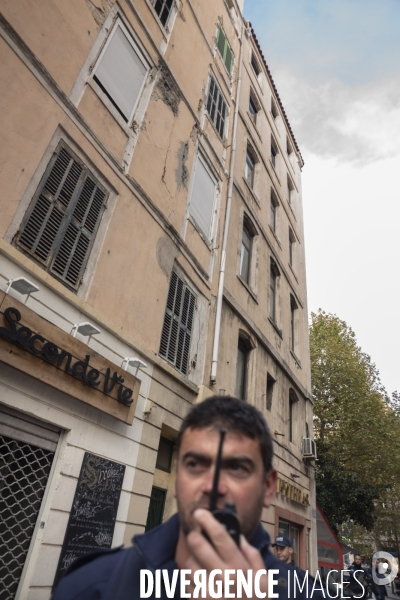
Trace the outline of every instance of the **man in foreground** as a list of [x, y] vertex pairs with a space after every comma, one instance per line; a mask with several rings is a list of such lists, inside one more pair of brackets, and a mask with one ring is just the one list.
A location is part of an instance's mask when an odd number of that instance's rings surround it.
[[[173, 582], [174, 571], [184, 569], [190, 571], [190, 575], [181, 573], [181, 578], [188, 579], [186, 592], [192, 595], [199, 581], [196, 571], [206, 571], [207, 579], [211, 572], [218, 569], [222, 572], [215, 578], [223, 580], [226, 570], [233, 570], [231, 593], [236, 589], [235, 578], [239, 570], [246, 576], [249, 569], [253, 570], [253, 579], [259, 571], [258, 587], [260, 593], [270, 597], [276, 592], [281, 599], [289, 597], [288, 585], [293, 589], [293, 580], [288, 581], [289, 568], [269, 551], [270, 539], [260, 523], [262, 509], [270, 505], [275, 492], [276, 472], [272, 466], [272, 439], [264, 418], [254, 407], [233, 398], [214, 396], [195, 406], [184, 420], [179, 434], [175, 493], [179, 512], [165, 523], [145, 534], [134, 537], [134, 546], [126, 550], [116, 549], [83, 557], [72, 566], [69, 572], [61, 581], [52, 600], [129, 600], [140, 597], [140, 571], [155, 572], [166, 569], [169, 583]], [[212, 515], [209, 508], [221, 427], [227, 431], [222, 453], [221, 470], [217, 492], [217, 508], [224, 508], [227, 502], [235, 504], [241, 530], [240, 547], [235, 543], [226, 530]], [[152, 594], [146, 597], [181, 597], [180, 584], [176, 583], [175, 592], [161, 579], [159, 586], [155, 585]], [[296, 596], [301, 600], [309, 597], [305, 590]], [[268, 587], [268, 579], [276, 581], [275, 587]], [[257, 597], [254, 584], [250, 598]]]

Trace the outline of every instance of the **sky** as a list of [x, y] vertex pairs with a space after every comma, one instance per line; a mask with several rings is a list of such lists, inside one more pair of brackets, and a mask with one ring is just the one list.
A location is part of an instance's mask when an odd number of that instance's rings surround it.
[[400, 389], [399, 351], [400, 337], [400, 275], [399, 271], [400, 235], [400, 0], [245, 0], [244, 15], [252, 24], [277, 87], [305, 163], [302, 176], [309, 313], [320, 308], [341, 318], [354, 330], [358, 343], [377, 366], [383, 383], [389, 393]]

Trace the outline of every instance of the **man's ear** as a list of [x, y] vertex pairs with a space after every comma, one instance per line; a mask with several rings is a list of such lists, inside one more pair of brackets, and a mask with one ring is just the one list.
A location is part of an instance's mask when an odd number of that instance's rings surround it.
[[277, 472], [275, 469], [271, 469], [271, 470], [265, 477], [265, 487], [264, 500], [263, 504], [266, 509], [271, 505], [273, 499], [276, 492], [276, 488]]

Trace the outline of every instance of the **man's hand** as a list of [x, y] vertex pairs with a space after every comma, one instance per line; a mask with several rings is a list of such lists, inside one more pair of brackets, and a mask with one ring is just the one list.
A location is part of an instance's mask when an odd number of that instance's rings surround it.
[[[239, 549], [223, 525], [217, 521], [209, 511], [204, 509], [197, 509], [193, 515], [200, 528], [205, 531], [212, 543], [208, 541], [200, 531], [193, 531], [188, 534], [187, 539], [190, 555], [184, 566], [185, 569], [190, 569], [192, 573], [192, 582], [194, 572], [200, 569], [207, 570], [207, 577], [212, 570], [220, 569], [223, 574], [215, 579], [223, 579], [225, 570], [229, 569], [237, 571], [241, 570], [246, 578], [248, 569], [253, 571], [253, 598], [257, 597], [254, 591], [254, 581], [257, 571], [266, 569], [260, 552], [249, 544], [242, 534]], [[259, 581], [260, 592], [268, 594], [268, 580], [267, 575], [262, 575]], [[230, 591], [236, 593], [236, 583]], [[236, 580], [236, 572], [232, 579]]]

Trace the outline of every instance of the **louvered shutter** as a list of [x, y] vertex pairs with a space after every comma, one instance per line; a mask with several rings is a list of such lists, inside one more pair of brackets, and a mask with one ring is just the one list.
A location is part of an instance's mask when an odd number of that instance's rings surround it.
[[196, 166], [194, 180], [190, 204], [189, 211], [207, 238], [209, 238], [214, 204], [215, 192], [215, 182], [205, 167], [201, 159], [198, 156]]
[[119, 109], [127, 121], [129, 120], [137, 101], [147, 72], [147, 68], [137, 54], [121, 27], [117, 25], [95, 71], [94, 75]]
[[74, 289], [78, 288], [104, 209], [108, 194], [104, 188], [65, 144], [61, 142], [48, 167], [24, 219], [16, 243], [27, 251], [53, 274]]
[[190, 352], [190, 344], [191, 340], [196, 297], [183, 281], [178, 276], [173, 270], [171, 278], [164, 321], [161, 338], [159, 354], [167, 360], [181, 372], [186, 375], [188, 371]]

